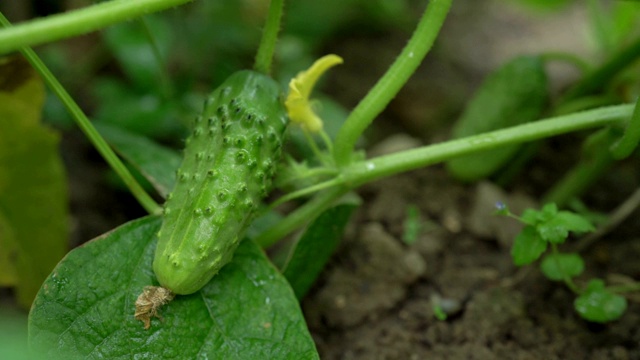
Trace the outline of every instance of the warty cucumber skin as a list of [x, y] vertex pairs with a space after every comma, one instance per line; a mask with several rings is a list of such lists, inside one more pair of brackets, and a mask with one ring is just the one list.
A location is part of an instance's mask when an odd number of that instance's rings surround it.
[[182, 164], [177, 172], [176, 185], [165, 204], [163, 224], [159, 233], [153, 268], [160, 285], [177, 294], [189, 294], [200, 290], [230, 260], [254, 214], [256, 207], [269, 190], [281, 149], [283, 135], [288, 121], [278, 84], [268, 76], [252, 71], [247, 70], [234, 73], [206, 99], [202, 114], [195, 119], [193, 132], [187, 140]]

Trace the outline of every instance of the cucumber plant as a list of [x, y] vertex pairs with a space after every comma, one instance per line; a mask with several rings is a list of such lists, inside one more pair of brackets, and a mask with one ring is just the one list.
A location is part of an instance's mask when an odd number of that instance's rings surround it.
[[[166, 165], [165, 176], [143, 171], [163, 196], [165, 189], [174, 189], [166, 198], [164, 210], [138, 183], [35, 53], [26, 47], [102, 28], [106, 25], [187, 2], [175, 0], [113, 1], [0, 30], [0, 51], [20, 50], [69, 110], [100, 153], [123, 180], [150, 215], [128, 223], [69, 253], [45, 281], [31, 308], [29, 328], [30, 344], [53, 356], [82, 357], [108, 357], [137, 356], [188, 358], [210, 357], [315, 359], [319, 358], [297, 302], [307, 290], [332, 252], [318, 245], [327, 238], [332, 250], [352, 209], [349, 194], [363, 184], [406, 171], [458, 159], [488, 151], [501, 151], [525, 143], [571, 132], [604, 127], [622, 128], [624, 149], [616, 152], [629, 154], [638, 143], [637, 131], [625, 126], [638, 106], [627, 99], [624, 104], [565, 111], [583, 107], [576, 103], [595, 89], [605, 87], [616, 74], [629, 67], [640, 54], [637, 41], [585, 76], [563, 100], [565, 112], [550, 111], [554, 116], [539, 120], [546, 97], [540, 58], [525, 58], [536, 91], [533, 103], [509, 97], [509, 82], [499, 81], [477, 96], [495, 101], [496, 110], [486, 127], [459, 126], [458, 139], [368, 159], [355, 149], [358, 139], [409, 79], [431, 48], [451, 6], [451, 0], [430, 0], [411, 38], [393, 64], [348, 116], [333, 139], [323, 131], [322, 118], [315, 111], [311, 97], [314, 85], [323, 72], [342, 61], [338, 56], [326, 56], [291, 80], [285, 101], [279, 84], [269, 77], [284, 1], [272, 0], [253, 69], [233, 74], [204, 101], [204, 109], [194, 118], [179, 170]], [[286, 162], [278, 162], [288, 119], [300, 125], [316, 157], [308, 162], [288, 156]], [[304, 199], [284, 217], [259, 209], [274, 175], [285, 174], [293, 190], [284, 189], [267, 210], [287, 201]], [[272, 246], [297, 230], [307, 229], [277, 270], [260, 249]], [[132, 134], [130, 143], [117, 149], [142, 170], [165, 161], [135, 163], [144, 148]], [[471, 175], [461, 174], [468, 180], [488, 175], [504, 164], [517, 149], [494, 162], [479, 165]], [[467, 118], [482, 122], [481, 105], [469, 106]], [[594, 283], [583, 292], [587, 296], [598, 296], [602, 283]], [[508, 118], [524, 110], [527, 114], [522, 123], [511, 123]], [[337, 228], [325, 225], [336, 215]], [[167, 343], [181, 343], [180, 347], [167, 347]], [[512, 73], [509, 65], [501, 71]], [[316, 144], [317, 135], [324, 146]]]

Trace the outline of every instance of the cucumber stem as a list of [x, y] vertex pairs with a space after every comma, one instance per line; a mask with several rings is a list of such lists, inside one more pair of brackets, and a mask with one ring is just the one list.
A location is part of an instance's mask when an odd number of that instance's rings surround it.
[[69, 37], [85, 34], [108, 26], [112, 24], [131, 19], [143, 15], [163, 10], [192, 1], [193, 0], [111, 0], [79, 9], [24, 22], [12, 27], [3, 29], [0, 33], [0, 55], [27, 46], [33, 46]]
[[455, 157], [510, 144], [532, 141], [575, 131], [610, 125], [630, 116], [634, 108], [634, 104], [625, 104], [600, 108], [567, 115], [549, 118], [508, 128], [440, 143], [360, 161], [343, 168], [341, 175], [349, 188], [354, 188], [362, 184], [392, 175], [449, 160]]
[[640, 96], [636, 101], [635, 107], [631, 118], [626, 126], [625, 131], [621, 139], [614, 143], [611, 148], [611, 153], [614, 159], [619, 160], [623, 159], [632, 154], [640, 142]]
[[271, 70], [271, 67], [281, 21], [283, 10], [283, 6], [284, 0], [271, 0], [268, 12], [266, 23], [255, 60], [254, 69], [255, 70], [264, 74], [269, 75]]
[[[403, 172], [431, 165], [460, 156], [505, 145], [536, 140], [575, 131], [610, 125], [623, 118], [630, 116], [634, 109], [634, 103], [596, 109], [573, 114], [549, 118], [509, 128], [399, 152], [353, 163], [342, 169], [341, 174], [316, 186], [326, 190], [315, 195], [312, 199], [290, 214], [282, 221], [257, 237], [255, 241], [263, 247], [268, 247], [318, 215], [342, 195], [363, 184]], [[288, 195], [287, 199], [296, 195], [316, 190], [313, 186]]]
[[337, 135], [334, 145], [334, 158], [337, 166], [345, 166], [352, 160], [351, 154], [359, 137], [371, 123], [384, 109], [419, 66], [426, 55], [431, 48], [448, 13], [452, 0], [431, 0], [408, 43], [394, 62], [383, 76], [353, 110], [348, 117]]
[[613, 56], [609, 57], [609, 60], [588, 74], [565, 93], [558, 104], [563, 104], [569, 101], [586, 95], [590, 95], [596, 92], [610, 82], [614, 77], [628, 66], [634, 63], [640, 56], [640, 36], [637, 39], [626, 47], [622, 49]]
[[317, 194], [312, 199], [289, 214], [275, 225], [254, 238], [254, 241], [262, 247], [267, 248], [283, 238], [295, 230], [301, 227], [318, 216], [326, 209], [342, 196], [350, 190], [342, 186], [338, 186]]

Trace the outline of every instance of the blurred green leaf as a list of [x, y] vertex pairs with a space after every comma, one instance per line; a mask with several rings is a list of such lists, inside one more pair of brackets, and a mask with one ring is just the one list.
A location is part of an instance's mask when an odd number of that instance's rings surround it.
[[290, 258], [283, 270], [283, 274], [287, 279], [291, 285], [298, 299], [302, 299], [307, 292], [311, 287], [335, 250], [339, 243], [346, 225], [353, 211], [358, 206], [353, 204], [341, 204], [329, 209], [324, 212], [309, 225], [291, 252]]
[[[452, 136], [456, 139], [500, 129], [525, 123], [535, 120], [540, 116], [547, 102], [547, 80], [543, 62], [541, 58], [536, 56], [520, 56], [509, 61], [488, 76], [469, 102], [464, 111], [454, 126]], [[447, 163], [448, 170], [458, 179], [464, 181], [474, 181], [489, 176], [502, 167], [516, 154], [521, 145], [517, 144], [479, 152], [453, 159]]]
[[0, 308], [0, 359], [15, 360], [40, 360], [45, 358], [29, 350], [27, 339], [27, 317], [25, 313], [15, 311], [7, 307], [3, 303], [3, 308]]
[[298, 303], [286, 280], [269, 262], [259, 247], [250, 241], [243, 241], [229, 264], [200, 291], [191, 295], [177, 297], [159, 310], [163, 320], [153, 319], [149, 330], [145, 330], [142, 323], [134, 319], [135, 301], [146, 285], [158, 285], [151, 266], [156, 245], [156, 234], [161, 224], [161, 218], [149, 216], [126, 224], [70, 252], [46, 281], [38, 295], [31, 312], [29, 323], [29, 343], [45, 348], [50, 356], [62, 356], [66, 359], [92, 358], [233, 359], [318, 359], [314, 344], [308, 331]]
[[574, 307], [581, 317], [589, 321], [603, 323], [616, 320], [621, 317], [626, 310], [627, 306], [627, 301], [623, 296], [612, 293], [606, 289], [603, 281], [599, 279], [593, 279], [588, 283], [587, 288], [574, 302]]
[[16, 268], [15, 259], [19, 251], [18, 243], [14, 236], [12, 228], [2, 211], [0, 211], [0, 249], [3, 251], [0, 251], [0, 287], [12, 287], [18, 285], [19, 281], [18, 273]]
[[166, 138], [173, 139], [178, 138], [185, 133], [185, 127], [180, 121], [182, 109], [181, 103], [177, 100], [164, 100], [158, 93], [137, 91], [121, 81], [113, 79], [103, 78], [95, 83], [94, 89], [99, 105], [93, 118], [98, 122], [103, 122], [143, 135], [154, 138]]
[[538, 259], [547, 247], [547, 243], [541, 238], [536, 230], [534, 226], [526, 226], [518, 235], [515, 239], [511, 252], [512, 259], [515, 265], [520, 266], [529, 264]]
[[615, 1], [610, 3], [606, 3], [600, 0], [588, 0], [588, 5], [589, 15], [594, 39], [600, 51], [606, 54], [616, 50], [626, 41], [638, 35], [638, 28], [640, 25], [640, 4], [636, 1]]
[[583, 216], [567, 211], [559, 211], [554, 220], [557, 224], [561, 225], [571, 232], [578, 233], [583, 233], [595, 230], [594, 226], [585, 218]]
[[554, 203], [546, 203], [542, 208], [539, 214], [538, 218], [539, 222], [543, 222], [548, 221], [556, 217], [556, 216], [558, 212], [558, 208], [556, 204]]
[[18, 303], [25, 308], [29, 307], [41, 284], [54, 266], [65, 254], [68, 240], [67, 195], [66, 181], [62, 162], [58, 153], [59, 135], [39, 124], [44, 98], [44, 89], [41, 80], [23, 58], [5, 58], [0, 65], [0, 216], [1, 222], [0, 251], [6, 254], [0, 258], [4, 263], [0, 268], [13, 268]]
[[[163, 63], [170, 51], [172, 44], [172, 31], [170, 27], [165, 21], [162, 15], [147, 15], [144, 21], [140, 20], [122, 23], [106, 28], [102, 33], [107, 45], [117, 59], [122, 69], [138, 90], [147, 90], [156, 89], [161, 86], [160, 82]], [[156, 44], [162, 59], [157, 58], [153, 44]]]
[[108, 143], [114, 147], [117, 152], [146, 177], [160, 194], [165, 198], [173, 188], [175, 183], [175, 172], [178, 168], [183, 158], [177, 152], [158, 144], [147, 138], [107, 124], [95, 124], [98, 130]]
[[529, 209], [525, 209], [520, 217], [520, 220], [527, 225], [536, 226], [539, 222], [540, 211], [533, 209], [527, 208]]
[[567, 239], [569, 232], [582, 233], [595, 230], [593, 226], [587, 219], [580, 215], [567, 211], [558, 211], [556, 203], [546, 203], [540, 211], [528, 209], [523, 212], [521, 219], [525, 224], [535, 227], [540, 237], [545, 241], [557, 244], [563, 243]]
[[542, 273], [549, 279], [556, 281], [561, 281], [566, 277], [574, 277], [580, 275], [584, 270], [585, 266], [584, 261], [578, 253], [559, 253], [557, 254], [550, 254], [544, 257], [540, 265]]
[[537, 225], [536, 229], [540, 237], [545, 241], [550, 243], [559, 244], [564, 243], [568, 236], [569, 232], [567, 228], [560, 222], [556, 220], [558, 218], [554, 218], [546, 222]]
[[563, 8], [569, 4], [577, 0], [506, 0], [506, 2], [513, 3], [520, 3], [531, 7], [531, 8], [543, 10], [558, 10]]

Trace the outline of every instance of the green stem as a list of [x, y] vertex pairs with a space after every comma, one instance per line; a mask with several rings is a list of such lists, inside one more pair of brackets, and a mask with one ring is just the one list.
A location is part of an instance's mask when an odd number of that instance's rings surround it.
[[559, 104], [553, 109], [553, 115], [558, 116], [600, 107], [612, 105], [620, 103], [620, 98], [611, 94], [601, 94], [599, 95], [585, 96]]
[[257, 237], [256, 241], [263, 247], [268, 247], [319, 214], [341, 196], [350, 190], [362, 184], [392, 175], [430, 165], [462, 155], [510, 144], [536, 140], [569, 132], [609, 125], [631, 114], [634, 108], [633, 104], [626, 104], [597, 109], [574, 114], [551, 118], [479, 135], [453, 140], [416, 149], [404, 151], [354, 163], [344, 168], [338, 177], [321, 184], [323, 188], [330, 182], [331, 187], [324, 192], [317, 194], [308, 202], [290, 214], [281, 222]]
[[[316, 142], [311, 135], [308, 130], [304, 129], [302, 131], [305, 138], [315, 157], [320, 160], [324, 159], [324, 158], [316, 143]], [[326, 166], [331, 164], [322, 164]]]
[[[77, 123], [80, 128], [107, 162], [122, 179], [126, 185], [142, 206], [151, 214], [160, 214], [162, 209], [144, 190], [96, 130], [81, 109], [33, 50], [27, 47], [24, 47], [19, 50], [31, 64], [40, 74], [50, 88], [60, 99]], [[6, 27], [11, 25], [7, 19], [0, 12], [0, 24]]]
[[270, 74], [271, 66], [277, 40], [277, 36], [279, 31], [283, 10], [283, 6], [284, 0], [271, 0], [266, 23], [256, 57], [254, 66], [254, 70], [261, 72], [265, 74]]
[[295, 230], [301, 227], [312, 219], [314, 219], [330, 206], [338, 199], [350, 190], [343, 187], [335, 187], [324, 192], [317, 194], [309, 201], [289, 214], [275, 225], [258, 236], [254, 240], [261, 246], [265, 248], [270, 246]]
[[333, 145], [331, 139], [324, 129], [322, 129], [319, 133], [325, 145], [325, 147], [329, 154], [332, 154], [333, 152]]
[[309, 186], [304, 188], [287, 194], [281, 197], [275, 201], [270, 205], [270, 209], [277, 206], [288, 201], [320, 191], [328, 188], [338, 186], [344, 184], [339, 177], [337, 177], [311, 186]]
[[301, 174], [295, 177], [281, 183], [280, 187], [284, 187], [292, 183], [305, 179], [318, 176], [330, 177], [338, 174], [339, 170], [332, 167], [319, 166], [321, 167], [317, 167], [311, 168], [305, 171]]
[[334, 157], [337, 165], [345, 167], [351, 160], [351, 154], [358, 139], [364, 131], [389, 103], [418, 67], [432, 46], [449, 10], [452, 0], [431, 0], [418, 24], [416, 29], [408, 43], [386, 73], [352, 111], [341, 128], [335, 140], [334, 147]]
[[192, 1], [188, 0], [111, 0], [76, 10], [24, 22], [0, 31], [0, 54], [16, 50], [24, 46], [32, 46], [87, 33], [100, 29], [112, 24], [130, 19], [146, 14], [163, 10]]
[[630, 116], [634, 108], [634, 104], [627, 104], [601, 108], [558, 117], [550, 118], [509, 128], [449, 141], [428, 146], [387, 155], [364, 161], [360, 161], [343, 168], [343, 172], [340, 176], [348, 187], [353, 188], [365, 183], [392, 175], [445, 161], [455, 157], [498, 147], [505, 145], [532, 141], [565, 133], [608, 125]]
[[606, 62], [586, 76], [570, 89], [566, 93], [561, 100], [560, 104], [579, 97], [595, 93], [611, 80], [617, 74], [640, 57], [640, 37], [613, 56]]
[[578, 69], [582, 73], [586, 73], [591, 67], [591, 65], [578, 56], [576, 55], [564, 52], [547, 52], [541, 54], [542, 60], [546, 62], [555, 61], [563, 62], [573, 66]]

